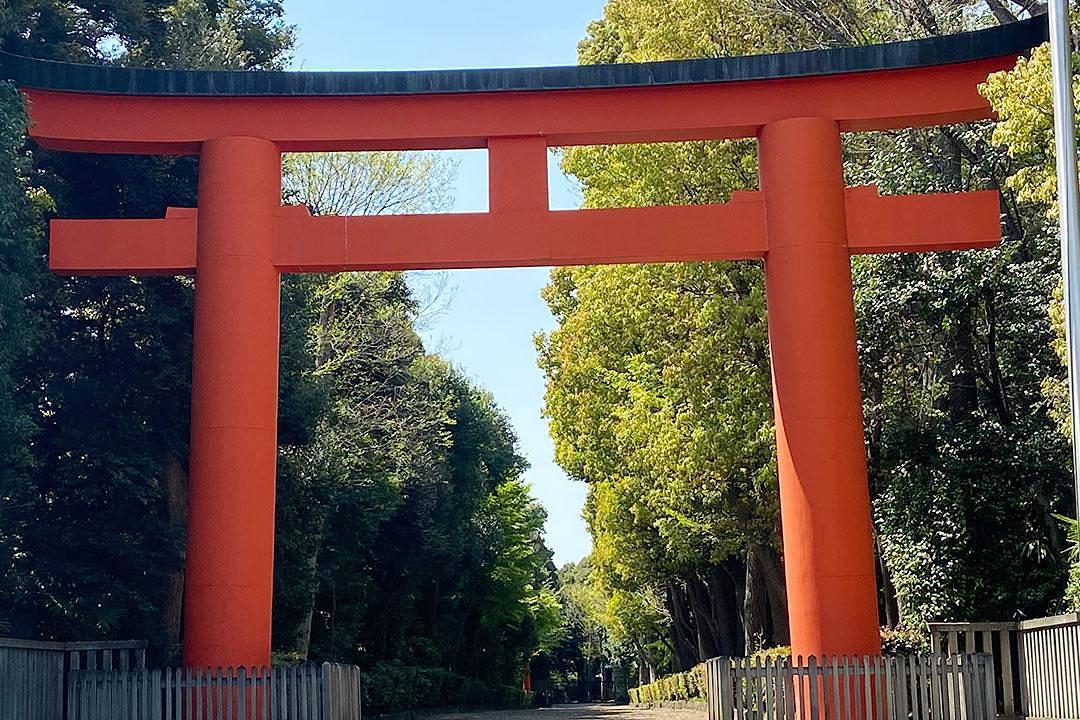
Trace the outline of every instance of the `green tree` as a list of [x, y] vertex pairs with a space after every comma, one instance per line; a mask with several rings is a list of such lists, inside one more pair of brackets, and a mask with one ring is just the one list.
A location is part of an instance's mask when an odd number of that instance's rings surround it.
[[[774, 548], [776, 490], [771, 457], [771, 424], [760, 265], [730, 263], [578, 268], [555, 271], [545, 295], [560, 327], [538, 341], [541, 365], [549, 379], [546, 408], [559, 462], [572, 476], [591, 483], [585, 513], [594, 539], [593, 564], [606, 586], [630, 594], [647, 589], [667, 594], [676, 658], [685, 666], [710, 653], [734, 652], [745, 641], [738, 623], [737, 592], [746, 580], [745, 559], [749, 552], [779, 567]], [[781, 615], [783, 593], [778, 571], [773, 574], [776, 615]], [[750, 576], [766, 597], [766, 577]], [[751, 633], [764, 633], [767, 617]]]
[[[1064, 541], [1054, 515], [1067, 501], [1066, 456], [1039, 389], [1046, 378], [1061, 378], [1061, 366], [1049, 351], [1050, 327], [1044, 310], [1056, 279], [1056, 249], [1034, 200], [1005, 181], [1024, 165], [990, 143], [991, 124], [845, 135], [845, 167], [849, 184], [875, 182], [887, 194], [1003, 187], [1003, 246], [983, 252], [856, 258], [854, 272], [869, 458], [886, 622], [1001, 617], [1050, 610], [1065, 578], [1058, 557]], [[541, 362], [549, 376], [548, 408], [560, 463], [574, 476], [591, 482], [587, 513], [597, 549], [593, 557], [602, 578], [622, 571], [626, 590], [641, 590], [671, 576], [670, 558], [655, 562], [671, 525], [704, 527], [734, 513], [682, 487], [670, 458], [694, 454], [683, 447], [669, 455], [656, 446], [669, 430], [693, 439], [714, 434], [706, 414], [685, 413], [677, 374], [645, 372], [615, 356], [637, 357], [648, 344], [639, 338], [679, 327], [678, 293], [658, 282], [653, 274], [617, 269], [556, 271], [547, 298], [560, 324], [554, 350], [541, 345]], [[994, 2], [962, 8], [906, 0], [900, 3], [840, 2], [814, 6], [782, 0], [767, 5], [609, 0], [602, 20], [592, 24], [578, 54], [583, 62], [635, 61], [856, 44], [944, 33], [1010, 20], [1041, 7]], [[756, 160], [752, 141], [568, 149], [563, 167], [583, 181], [586, 206], [723, 202], [732, 190], [755, 186]], [[738, 485], [736, 495], [762, 520], [775, 517], [775, 503], [760, 491], [772, 470], [769, 454], [738, 467], [755, 469], [759, 483]], [[732, 297], [730, 312], [742, 312], [763, 324], [759, 279], [717, 286]], [[703, 366], [698, 384], [713, 394], [712, 414], [724, 416], [726, 393], [738, 385], [720, 363]], [[718, 434], [714, 458], [734, 457], [753, 444], [751, 413], [743, 433]], [[708, 514], [705, 523], [677, 507], [647, 502], [668, 488]], [[698, 562], [716, 562], [746, 541], [713, 529], [728, 542], [698, 556]], [[743, 372], [747, 396], [768, 398], [768, 374]], [[673, 627], [692, 637], [697, 631], [693, 612], [681, 619], [667, 589]], [[677, 337], [658, 345], [675, 366], [688, 341]], [[998, 571], [1002, 557], [1024, 570], [1005, 580]], [[630, 429], [640, 415], [656, 422], [639, 438]], [[621, 317], [629, 311], [647, 330], [623, 327]], [[679, 665], [691, 659], [692, 648], [675, 645]], [[673, 398], [679, 414], [664, 414], [664, 402]], [[644, 479], [640, 466], [651, 464], [657, 478]], [[716, 478], [700, 474], [703, 487], [715, 486]], [[590, 283], [605, 289], [590, 299]], [[637, 343], [619, 344], [626, 331]], [[733, 352], [719, 342], [713, 353]], [[605, 273], [620, 280], [603, 286]], [[744, 614], [755, 626], [753, 605]], [[716, 277], [732, 272], [717, 264]]]
[[[412, 369], [423, 349], [412, 327], [416, 309], [401, 274], [355, 274], [287, 277], [283, 287], [293, 310], [282, 317], [297, 328], [284, 336], [282, 372], [301, 388], [307, 411], [295, 412], [297, 431], [281, 433], [276, 571], [275, 624], [278, 648], [304, 657], [308, 655], [320, 564], [319, 560], [332, 514], [345, 499], [363, 504], [367, 525], [357, 529], [356, 543], [373, 542], [380, 522], [386, 518], [396, 493], [387, 484], [392, 472], [383, 466], [393, 458], [409, 458], [420, 439], [442, 420], [442, 409], [423, 406], [430, 401], [425, 388], [416, 383]], [[434, 155], [409, 153], [316, 153], [283, 156], [283, 195], [286, 202], [304, 204], [316, 214], [375, 214], [443, 209], [453, 168]]]
[[1072, 519], [1065, 519], [1069, 532], [1069, 555], [1072, 565], [1068, 584], [1065, 595], [1065, 603], [1068, 610], [1075, 612], [1080, 612], [1080, 522]]
[[[458, 699], [508, 696], [488, 685], [518, 685], [527, 659], [551, 651], [560, 640], [560, 614], [550, 553], [543, 541], [544, 513], [520, 478], [524, 468], [510, 424], [492, 397], [424, 348], [415, 328], [422, 312], [405, 276], [398, 272], [289, 277], [283, 283], [275, 622], [275, 648], [289, 654], [359, 662], [372, 671], [407, 668], [388, 682], [426, 672]], [[14, 89], [4, 86], [0, 163], [6, 171], [0, 187], [0, 422], [5, 433], [0, 440], [0, 602], [5, 630], [67, 639], [149, 636], [165, 660], [177, 642], [182, 599], [193, 282], [183, 278], [59, 278], [46, 271], [43, 220], [53, 212], [66, 217], [159, 217], [168, 205], [193, 205], [196, 187], [195, 160], [58, 154], [23, 146], [26, 120]], [[6, 49], [46, 58], [129, 65], [222, 68], [280, 68], [287, 60], [293, 37], [275, 0], [64, 3], [40, 0], [0, 6], [0, 37]], [[368, 214], [446, 210], [453, 167], [435, 155], [419, 153], [345, 153], [285, 157], [284, 200], [305, 203], [316, 213]]]
[[[40, 214], [47, 199], [32, 193], [28, 177], [29, 165], [22, 151], [26, 122], [19, 94], [9, 83], [0, 86], [0, 200], [0, 477], [25, 477], [32, 467], [33, 455], [29, 449], [36, 429], [21, 401], [21, 385], [12, 370], [26, 359], [38, 340], [41, 325], [25, 305], [25, 298], [32, 292], [30, 280], [42, 245]], [[0, 577], [0, 599], [27, 591], [24, 578], [16, 576], [9, 564], [20, 552], [20, 538], [24, 532], [22, 526], [28, 519], [22, 496], [16, 496], [12, 489], [0, 486], [0, 563], [4, 563], [4, 571]], [[11, 615], [7, 609], [0, 612], [0, 627], [11, 633]]]
[[[622, 607], [647, 607], [633, 599], [665, 597], [674, 661], [686, 668], [708, 655], [736, 652], [773, 634], [786, 637], [786, 606], [776, 545], [775, 496], [761, 266], [719, 263], [704, 265], [595, 268], [556, 271], [545, 296], [561, 327], [540, 343], [541, 365], [549, 377], [547, 408], [559, 463], [573, 476], [591, 483], [586, 513], [594, 539], [593, 561], [601, 581], [622, 600]], [[756, 156], [752, 141], [574, 148], [564, 151], [563, 169], [582, 180], [587, 207], [724, 202], [734, 190], [756, 186]], [[670, 3], [611, 0], [578, 49], [581, 62], [621, 62], [772, 51], [784, 23], [780, 17], [757, 12], [750, 3], [720, 5], [692, 0]], [[651, 637], [638, 639], [642, 648], [658, 642]]]
[[[32, 216], [18, 221], [23, 233], [17, 293], [4, 294], [0, 318], [29, 318], [20, 334], [29, 341], [0, 368], [0, 387], [14, 387], [15, 408], [9, 415], [32, 436], [20, 467], [0, 474], [5, 526], [15, 533], [4, 555], [5, 585], [20, 588], [2, 600], [15, 631], [72, 639], [103, 637], [148, 637], [164, 652], [178, 639], [180, 606], [190, 361], [191, 280], [164, 278], [59, 278], [46, 270], [43, 224]], [[94, 63], [174, 64], [180, 62], [220, 66], [219, 57], [171, 57], [169, 40], [195, 6], [189, 3], [115, 2], [78, 3], [18, 0], [5, 4], [0, 15], [0, 40], [6, 50], [40, 57]], [[28, 167], [10, 174], [11, 182], [24, 181], [42, 220], [53, 213], [68, 217], [160, 217], [167, 206], [195, 204], [195, 160], [54, 154], [33, 147], [18, 150]], [[227, 17], [241, 41], [240, 66], [270, 65], [287, 51], [291, 39], [275, 2], [252, 2], [207, 9], [219, 28]], [[13, 98], [4, 108], [4, 127], [15, 133], [25, 121]], [[5, 218], [16, 217], [17, 204], [5, 205]]]
[[[993, 134], [993, 141], [1004, 148], [1017, 167], [1006, 183], [1020, 199], [1034, 206], [1046, 221], [1041, 233], [1052, 239], [1056, 236], [1055, 222], [1058, 216], [1055, 167], [1049, 45], [1043, 45], [1035, 49], [1028, 58], [1021, 58], [1012, 70], [992, 75], [982, 89], [1000, 117]], [[1061, 433], [1067, 437], [1071, 436], [1070, 407], [1067, 378], [1063, 372], [1044, 377], [1042, 389], [1050, 407], [1050, 414], [1058, 423]], [[1072, 566], [1065, 594], [1066, 605], [1074, 609], [1080, 606], [1080, 563], [1077, 521], [1059, 516], [1067, 528], [1069, 546], [1068, 555]], [[1062, 289], [1059, 283], [1049, 307], [1049, 316], [1053, 329], [1053, 349], [1063, 369], [1067, 364]], [[1073, 85], [1077, 86], [1074, 57]]]

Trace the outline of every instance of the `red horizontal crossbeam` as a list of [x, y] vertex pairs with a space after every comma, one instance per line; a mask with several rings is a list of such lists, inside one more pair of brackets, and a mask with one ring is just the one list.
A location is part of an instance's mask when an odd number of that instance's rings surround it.
[[[274, 240], [274, 259], [281, 272], [330, 272], [334, 271], [577, 265], [621, 263], [755, 259], [767, 255], [764, 201], [758, 192], [739, 192], [726, 204], [563, 211], [525, 209], [488, 213], [337, 217], [312, 217], [303, 206], [279, 209]], [[933, 251], [994, 246], [1000, 239], [998, 195], [997, 191], [880, 197], [872, 187], [847, 190], [848, 245], [853, 254], [910, 251]], [[195, 269], [197, 216], [195, 209], [171, 209], [162, 220], [53, 220], [51, 227], [50, 267], [57, 272], [76, 274], [185, 274]]]
[[846, 189], [846, 213], [849, 250], [854, 254], [938, 251], [988, 248], [997, 245], [1001, 238], [1001, 214], [999, 192], [991, 190], [970, 192], [909, 195], [879, 196], [874, 185]]
[[49, 265], [52, 270], [69, 274], [92, 275], [187, 275], [194, 271], [196, 256], [197, 211], [190, 208], [168, 208], [164, 219], [135, 219], [113, 220], [87, 219], [53, 219], [50, 223]]
[[155, 154], [197, 153], [202, 142], [214, 137], [255, 136], [274, 141], [282, 151], [483, 148], [491, 138], [542, 134], [550, 146], [722, 139], [753, 136], [762, 125], [788, 117], [811, 116], [835, 119], [843, 131], [865, 131], [966, 122], [990, 117], [991, 109], [977, 89], [990, 73], [1014, 66], [1016, 53], [1001, 57], [939, 66], [816, 76], [669, 86], [625, 87], [598, 89], [396, 96], [236, 97], [114, 95], [27, 89], [34, 140], [48, 148], [76, 151]]

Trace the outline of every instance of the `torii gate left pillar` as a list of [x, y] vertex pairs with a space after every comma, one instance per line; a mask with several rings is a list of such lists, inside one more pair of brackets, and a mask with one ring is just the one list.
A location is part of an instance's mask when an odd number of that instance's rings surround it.
[[189, 511], [183, 633], [183, 659], [185, 666], [268, 665], [270, 656], [276, 472], [280, 277], [272, 255], [277, 210], [280, 205], [280, 152], [271, 141], [247, 137], [225, 137], [205, 141], [200, 153], [194, 310]]

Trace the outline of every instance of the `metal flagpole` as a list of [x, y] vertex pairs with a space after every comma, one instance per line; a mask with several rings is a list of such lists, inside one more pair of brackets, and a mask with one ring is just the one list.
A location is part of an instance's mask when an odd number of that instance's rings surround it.
[[1057, 181], [1059, 205], [1066, 341], [1069, 376], [1074, 477], [1076, 496], [1076, 512], [1080, 517], [1080, 344], [1080, 239], [1080, 209], [1078, 205], [1078, 189], [1076, 143], [1074, 121], [1075, 116], [1071, 64], [1072, 46], [1069, 19], [1069, 0], [1048, 0]]

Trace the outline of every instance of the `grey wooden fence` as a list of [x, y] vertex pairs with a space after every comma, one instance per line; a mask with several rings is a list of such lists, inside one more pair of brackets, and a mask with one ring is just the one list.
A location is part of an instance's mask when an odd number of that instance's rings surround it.
[[145, 666], [147, 644], [143, 641], [63, 643], [0, 638], [0, 720], [63, 720], [65, 704], [65, 673], [71, 668], [87, 667], [121, 667], [133, 669]]
[[929, 625], [933, 651], [947, 654], [985, 652], [994, 654], [996, 671], [998, 715], [1005, 718], [1026, 717], [1036, 720], [1080, 720], [1080, 613], [1015, 622], [977, 623], [935, 623]]
[[360, 677], [358, 667], [326, 663], [271, 668], [177, 669], [113, 671], [93, 670], [75, 671], [69, 674], [67, 697], [67, 720], [360, 720]]
[[1022, 686], [1022, 652], [1019, 625], [1015, 622], [982, 622], [978, 623], [929, 623], [929, 628], [932, 652], [936, 654], [954, 655], [983, 652], [994, 655], [997, 713], [999, 717], [1012, 718], [1022, 716], [1023, 709]]
[[1022, 654], [1022, 686], [1023, 706], [1026, 716], [1031, 719], [1080, 720], [1080, 613], [1019, 622]]
[[812, 657], [806, 660], [772, 659], [759, 663], [748, 659], [717, 658], [707, 662], [708, 711], [710, 720], [930, 720], [992, 720], [995, 716], [993, 660], [989, 654], [956, 656], [864, 657]]
[[62, 720], [64, 694], [64, 654], [62, 650], [47, 650], [40, 647], [34, 647], [27, 641], [0, 640], [0, 720]]

